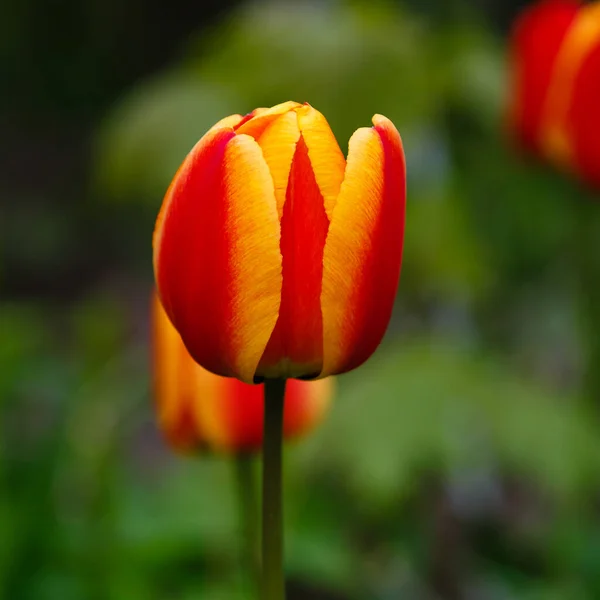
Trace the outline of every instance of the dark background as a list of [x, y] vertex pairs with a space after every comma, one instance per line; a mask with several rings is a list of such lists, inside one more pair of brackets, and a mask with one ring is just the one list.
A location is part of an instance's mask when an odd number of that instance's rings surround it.
[[599, 442], [600, 356], [600, 208], [595, 193], [523, 157], [512, 147], [504, 125], [507, 32], [521, 2], [486, 1], [250, 3], [238, 2], [29, 2], [5, 0], [0, 7], [0, 408], [0, 597], [9, 600], [192, 600], [243, 598], [237, 567], [237, 517], [231, 468], [226, 457], [181, 458], [171, 454], [155, 429], [150, 388], [148, 305], [152, 283], [150, 235], [166, 187], [188, 149], [219, 117], [289, 100], [308, 101], [325, 114], [345, 152], [350, 134], [378, 111], [393, 119], [403, 136], [409, 167], [409, 200], [404, 265], [395, 315], [386, 341], [365, 367], [339, 379], [339, 395], [327, 420], [314, 435], [288, 449], [286, 471], [287, 553], [290, 599], [592, 600], [600, 597]]

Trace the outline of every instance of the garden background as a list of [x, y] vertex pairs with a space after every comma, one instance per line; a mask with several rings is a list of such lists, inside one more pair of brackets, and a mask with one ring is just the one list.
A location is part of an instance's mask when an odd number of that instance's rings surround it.
[[152, 283], [151, 232], [164, 192], [179, 163], [198, 138], [221, 117], [288, 100], [307, 101], [325, 114], [345, 152], [350, 134], [378, 112], [392, 119], [403, 136], [408, 165], [408, 204], [404, 263], [394, 317], [383, 345], [363, 368], [338, 379], [338, 396], [324, 424], [310, 437], [287, 447], [285, 498], [289, 600], [592, 600], [600, 598], [600, 210], [591, 192], [518, 154], [505, 131], [507, 34], [521, 3], [506, 0], [269, 2], [66, 0], [4, 0], [0, 8], [0, 156], [0, 599], [15, 600], [236, 600], [243, 597], [238, 574], [238, 517], [232, 467], [225, 457], [182, 458], [170, 453], [156, 428], [152, 404], [148, 316]]

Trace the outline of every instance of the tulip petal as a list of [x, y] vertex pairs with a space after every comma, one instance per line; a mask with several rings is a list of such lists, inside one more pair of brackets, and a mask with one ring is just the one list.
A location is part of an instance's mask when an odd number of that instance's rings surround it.
[[600, 186], [600, 45], [600, 39], [595, 47], [584, 60], [573, 87], [572, 98], [568, 119], [572, 129], [574, 154], [574, 165], [578, 172], [591, 184], [596, 187]]
[[229, 128], [233, 129], [239, 125], [245, 118], [239, 114], [235, 114], [224, 118], [219, 121], [208, 130], [208, 133], [218, 129]]
[[600, 2], [581, 7], [565, 38], [555, 64], [553, 77], [548, 94], [542, 129], [542, 147], [547, 157], [557, 165], [573, 172], [580, 171], [587, 177], [600, 178], [600, 162], [598, 158], [600, 147], [598, 140], [598, 124], [593, 122], [598, 113], [600, 94], [600, 71], [598, 57], [600, 46]]
[[510, 88], [514, 91], [509, 112], [509, 120], [511, 129], [518, 137], [526, 149], [535, 152], [540, 151], [540, 126], [547, 95], [556, 58], [563, 40], [580, 7], [578, 0], [546, 0], [533, 5], [523, 12], [513, 31], [511, 55], [513, 81]]
[[262, 386], [244, 383], [234, 378], [217, 377], [207, 372], [207, 376], [213, 379], [214, 392], [205, 394], [198, 398], [199, 411], [201, 416], [203, 435], [207, 447], [211, 450], [237, 452], [260, 448], [262, 440], [263, 398]]
[[300, 104], [292, 101], [289, 101], [272, 107], [268, 109], [258, 109], [249, 114], [237, 127], [236, 133], [249, 135], [257, 140], [272, 123], [282, 115], [288, 112], [292, 111], [296, 108], [301, 106]]
[[325, 246], [323, 264], [323, 287], [321, 296], [324, 354], [322, 376], [347, 371], [360, 365], [372, 354], [383, 337], [391, 315], [399, 278], [404, 234], [406, 185], [406, 169], [401, 139], [393, 124], [384, 117], [376, 114], [373, 119], [374, 129], [363, 128], [356, 131], [350, 140], [345, 178], [334, 211]]
[[308, 104], [303, 105], [293, 102], [287, 102], [261, 112], [250, 120], [242, 122], [236, 132], [249, 134], [258, 141], [274, 180], [279, 216], [282, 217], [289, 175], [296, 144], [301, 133], [308, 148], [308, 153], [316, 181], [324, 201], [326, 213], [330, 219], [344, 175], [345, 158], [324, 116]]
[[328, 123], [324, 116], [310, 105], [307, 104], [297, 109], [298, 124], [308, 150], [308, 154], [314, 175], [324, 201], [325, 210], [329, 220], [331, 220], [334, 208], [344, 176], [346, 165], [346, 160]]
[[[202, 429], [201, 416], [195, 409], [199, 383], [205, 371], [195, 363], [187, 351], [178, 333], [171, 323], [156, 294], [154, 294], [152, 302], [153, 370], [153, 383], [158, 422], [161, 430], [172, 446], [180, 451], [189, 451], [199, 447], [204, 440]], [[211, 375], [214, 380], [218, 379]]]
[[283, 258], [283, 281], [279, 318], [256, 373], [265, 377], [296, 377], [317, 375], [321, 371], [322, 359], [322, 320], [320, 302], [323, 268], [323, 250], [329, 224], [321, 194], [315, 179], [306, 144], [301, 136], [297, 144], [290, 172], [286, 198], [281, 221], [281, 251]]
[[279, 218], [282, 217], [289, 175], [296, 144], [300, 135], [297, 118], [294, 109], [302, 105], [295, 102], [290, 101], [275, 106], [269, 109], [262, 109], [254, 116], [240, 125], [237, 132], [252, 136], [260, 145], [266, 162], [273, 178]]
[[[261, 448], [264, 428], [264, 385], [249, 385], [232, 378], [218, 378], [207, 372], [205, 374], [215, 382], [213, 393], [203, 395], [198, 402], [201, 415], [203, 438], [207, 447], [217, 451], [242, 452], [256, 451]], [[286, 440], [300, 436], [308, 432], [323, 418], [332, 398], [333, 378], [328, 378], [313, 382], [307, 382], [291, 379], [287, 381], [285, 398], [283, 434]]]
[[167, 193], [157, 221], [154, 237], [154, 264], [156, 281], [163, 304], [193, 358], [211, 372], [252, 382], [259, 361], [277, 321], [282, 285], [282, 259], [280, 249], [280, 231], [272, 180], [258, 144], [250, 136], [234, 134], [232, 130], [218, 129], [207, 134], [188, 155]]
[[291, 439], [306, 433], [322, 420], [330, 405], [334, 391], [334, 378], [330, 377], [313, 381], [304, 381], [293, 379], [287, 380], [283, 427], [285, 439]]
[[261, 148], [273, 180], [279, 218], [283, 217], [283, 207], [285, 202], [292, 161], [300, 135], [297, 118], [295, 112], [291, 111], [278, 116], [270, 122], [256, 139]]

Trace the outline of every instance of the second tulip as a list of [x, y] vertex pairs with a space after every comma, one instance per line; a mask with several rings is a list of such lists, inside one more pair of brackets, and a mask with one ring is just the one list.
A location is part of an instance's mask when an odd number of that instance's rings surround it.
[[[152, 300], [152, 327], [154, 388], [158, 421], [161, 430], [173, 448], [182, 452], [195, 452], [201, 449], [229, 454], [258, 452], [263, 442], [264, 408], [264, 386], [247, 384], [232, 378], [219, 377], [205, 370], [191, 358], [155, 294]], [[323, 418], [330, 404], [333, 391], [333, 377], [313, 382], [292, 380], [286, 385], [283, 430], [283, 437], [287, 440], [301, 436], [312, 430]]]

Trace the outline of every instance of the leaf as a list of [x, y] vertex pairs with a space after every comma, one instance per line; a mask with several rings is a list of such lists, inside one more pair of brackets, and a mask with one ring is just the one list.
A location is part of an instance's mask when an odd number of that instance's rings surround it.
[[499, 461], [565, 499], [578, 497], [592, 487], [599, 473], [600, 459], [594, 426], [574, 399], [551, 393], [500, 366], [439, 339], [409, 340], [385, 346], [361, 369], [340, 378], [339, 397], [326, 424], [296, 455], [302, 467], [310, 472], [311, 467], [331, 473], [349, 485], [360, 506], [375, 508], [409, 493], [415, 482], [415, 471], [424, 464], [438, 465], [446, 470], [483, 466]]

